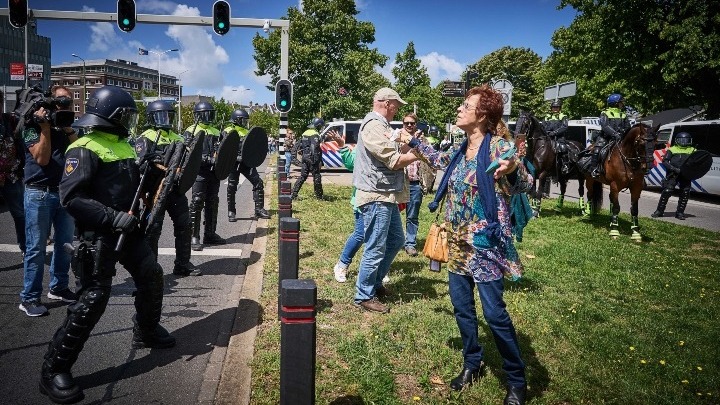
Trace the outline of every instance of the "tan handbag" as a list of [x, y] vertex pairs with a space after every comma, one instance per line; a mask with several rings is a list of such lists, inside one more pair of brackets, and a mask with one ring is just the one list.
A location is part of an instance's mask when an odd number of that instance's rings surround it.
[[[449, 223], [439, 221], [441, 209], [440, 209], [437, 214], [434, 221], [431, 225], [426, 238], [423, 253], [427, 258], [443, 263], [447, 263], [449, 251], [448, 240]], [[444, 197], [439, 206], [442, 208]]]

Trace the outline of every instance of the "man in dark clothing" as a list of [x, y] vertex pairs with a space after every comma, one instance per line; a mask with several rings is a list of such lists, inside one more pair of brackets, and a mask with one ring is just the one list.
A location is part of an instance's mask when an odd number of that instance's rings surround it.
[[663, 158], [663, 164], [667, 169], [665, 178], [662, 183], [663, 188], [657, 208], [651, 216], [655, 218], [663, 216], [669, 197], [671, 196], [677, 183], [681, 189], [675, 216], [678, 220], [685, 220], [686, 218], [684, 211], [687, 205], [691, 188], [691, 180], [682, 176], [680, 169], [692, 153], [696, 151], [692, 144], [692, 136], [687, 132], [680, 132], [673, 138], [673, 146], [669, 148]]
[[297, 199], [299, 191], [309, 174], [312, 173], [313, 179], [315, 196], [319, 199], [323, 199], [323, 193], [320, 169], [322, 161], [322, 151], [320, 146], [321, 142], [319, 131], [324, 125], [324, 121], [320, 118], [313, 118], [307, 130], [302, 134], [301, 138], [296, 145], [297, 150], [302, 156], [301, 164], [302, 162], [301, 175], [294, 185], [292, 191], [292, 199]]
[[593, 169], [591, 175], [595, 178], [600, 176], [602, 163], [599, 157], [600, 152], [603, 147], [610, 142], [620, 140], [622, 135], [630, 128], [630, 123], [624, 111], [624, 98], [619, 94], [611, 94], [607, 99], [607, 103], [608, 107], [600, 113], [599, 122], [602, 130], [593, 143], [592, 156], [592, 165]]
[[[49, 345], [41, 371], [40, 391], [56, 403], [72, 403], [82, 400], [85, 394], [75, 383], [70, 369], [106, 308], [110, 295], [116, 262], [120, 262], [131, 275], [136, 286], [134, 322], [132, 348], [167, 348], [175, 346], [175, 339], [160, 324], [163, 296], [163, 271], [138, 225], [140, 221], [129, 212], [134, 204], [133, 199], [141, 180], [134, 149], [127, 141], [127, 137], [134, 132], [137, 122], [137, 110], [133, 97], [119, 87], [105, 86], [95, 91], [86, 104], [86, 113], [74, 124], [79, 127], [90, 128], [90, 132], [70, 145], [66, 153], [66, 160], [60, 187], [61, 202], [75, 219], [82, 242], [73, 252], [73, 268], [81, 283], [80, 296], [77, 302], [69, 306], [67, 317], [55, 333]], [[125, 237], [124, 244], [117, 246], [121, 235]]]

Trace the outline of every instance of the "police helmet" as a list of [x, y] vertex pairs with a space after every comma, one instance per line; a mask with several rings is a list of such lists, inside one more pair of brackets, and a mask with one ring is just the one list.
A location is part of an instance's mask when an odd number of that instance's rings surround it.
[[128, 136], [135, 133], [138, 120], [138, 111], [134, 99], [130, 94], [118, 87], [114, 86], [105, 86], [98, 89], [92, 93], [91, 97], [87, 100], [85, 114], [72, 124], [73, 127], [84, 128], [104, 128], [110, 130], [119, 135]]
[[146, 111], [146, 116], [148, 125], [155, 128], [171, 129], [175, 120], [175, 116], [176, 114], [174, 108], [170, 102], [162, 100], [157, 100], [148, 104]]
[[555, 100], [550, 104], [551, 109], [558, 108], [558, 109], [562, 107], [562, 101], [560, 100]]
[[617, 106], [618, 104], [619, 103], [624, 101], [624, 98], [619, 94], [615, 93], [610, 95], [609, 95], [607, 99], [607, 104], [610, 106]]
[[206, 101], [201, 101], [196, 103], [194, 107], [194, 117], [201, 122], [206, 124], [215, 121], [215, 110], [214, 106], [210, 103]]
[[692, 145], [692, 136], [687, 132], [681, 132], [674, 136], [674, 143], [675, 145], [684, 146], [688, 146]]
[[324, 126], [324, 120], [321, 118], [315, 117], [317, 118], [313, 118], [311, 122], [308, 126], [307, 128], [313, 128], [318, 130]]
[[433, 125], [431, 125], [428, 130], [429, 134], [432, 135], [438, 135], [439, 133], [439, 129], [437, 126]]
[[231, 117], [231, 121], [236, 124], [242, 126], [246, 126], [247, 121], [249, 118], [249, 113], [244, 109], [237, 109], [232, 112]]

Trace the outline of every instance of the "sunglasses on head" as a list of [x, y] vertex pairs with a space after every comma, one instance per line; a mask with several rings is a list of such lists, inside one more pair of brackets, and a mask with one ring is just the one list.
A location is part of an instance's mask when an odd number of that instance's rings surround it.
[[404, 125], [412, 126], [416, 125], [416, 122], [403, 122]]

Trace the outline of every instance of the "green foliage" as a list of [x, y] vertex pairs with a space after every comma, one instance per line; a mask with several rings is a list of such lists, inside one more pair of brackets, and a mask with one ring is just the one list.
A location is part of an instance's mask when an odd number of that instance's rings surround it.
[[[384, 66], [388, 58], [368, 45], [374, 42], [375, 29], [372, 23], [357, 20], [358, 11], [353, 0], [304, 0], [301, 11], [296, 7], [290, 7], [284, 17], [290, 20], [289, 46], [292, 51], [289, 56], [289, 77], [294, 87], [293, 108], [289, 115], [290, 127], [303, 128], [313, 117], [322, 115], [326, 120], [332, 118], [354, 118], [363, 116], [369, 109], [373, 94], [378, 88], [389, 85], [387, 79], [374, 70], [375, 66]], [[268, 74], [271, 78], [268, 89], [272, 90], [279, 77], [280, 67], [280, 31], [273, 31], [266, 38], [257, 33], [253, 39], [254, 55], [258, 68], [255, 74], [260, 75]], [[343, 97], [337, 92], [342, 86], [350, 93]]]
[[[720, 234], [647, 218], [639, 219], [645, 242], [637, 244], [629, 240], [630, 217], [620, 214], [621, 238], [613, 240], [606, 235], [610, 215], [605, 209], [590, 222], [579, 219], [579, 209], [567, 205], [563, 212], [532, 220], [525, 229], [524, 242], [516, 244], [526, 269], [520, 282], [505, 281], [505, 300], [517, 331], [529, 383], [530, 404], [630, 403], [635, 404], [713, 404], [720, 394], [720, 358], [717, 353], [720, 288]], [[447, 386], [462, 368], [461, 342], [448, 295], [446, 272], [429, 272], [427, 259], [399, 253], [390, 269], [390, 314], [365, 313], [353, 306], [354, 282], [362, 249], [349, 269], [348, 282], [340, 285], [333, 278], [332, 267], [353, 227], [351, 188], [325, 185], [326, 201], [312, 199], [312, 188], [301, 188], [300, 200], [293, 202], [293, 217], [300, 219], [300, 278], [316, 280], [317, 290], [316, 403], [419, 404], [500, 403], [505, 391], [502, 361], [486, 323], [480, 320], [480, 339], [485, 348], [486, 373], [479, 382], [458, 394]], [[280, 323], [277, 318], [277, 227], [269, 221], [260, 322], [253, 361], [252, 404], [278, 404]], [[433, 217], [424, 205], [420, 212], [419, 247]], [[549, 212], [556, 202], [546, 198], [543, 209]], [[271, 207], [277, 208], [277, 197], [270, 198]], [[268, 184], [267, 190], [277, 190], [276, 185]]]
[[249, 123], [250, 127], [261, 127], [265, 129], [269, 137], [278, 138], [279, 132], [279, 114], [273, 114], [269, 112], [262, 110], [258, 109], [250, 113]]

